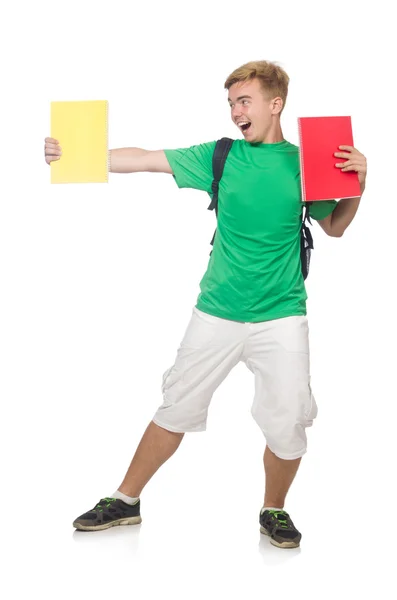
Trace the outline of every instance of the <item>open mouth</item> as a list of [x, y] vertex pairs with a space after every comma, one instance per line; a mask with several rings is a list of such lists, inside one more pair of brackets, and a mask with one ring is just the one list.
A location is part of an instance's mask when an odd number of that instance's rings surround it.
[[246, 132], [250, 129], [251, 125], [251, 122], [247, 121], [243, 122], [238, 123], [238, 127], [239, 127], [241, 131], [245, 133]]

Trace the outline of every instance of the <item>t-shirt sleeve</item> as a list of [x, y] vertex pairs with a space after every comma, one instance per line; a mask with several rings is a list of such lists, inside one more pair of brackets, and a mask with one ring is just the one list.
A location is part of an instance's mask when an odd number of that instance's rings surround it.
[[328, 200], [326, 201], [316, 201], [312, 203], [309, 207], [309, 216], [315, 220], [321, 220], [325, 218], [332, 213], [335, 208], [337, 204], [337, 200]]
[[191, 188], [211, 193], [211, 187], [213, 178], [212, 173], [212, 158], [216, 143], [215, 141], [180, 149], [170, 150], [164, 150], [167, 159], [172, 169], [174, 178], [179, 188]]

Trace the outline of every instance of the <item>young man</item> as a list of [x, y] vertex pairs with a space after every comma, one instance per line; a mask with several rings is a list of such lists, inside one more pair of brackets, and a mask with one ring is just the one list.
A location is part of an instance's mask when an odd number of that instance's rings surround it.
[[[266, 485], [264, 503], [259, 516], [261, 532], [267, 534], [274, 545], [284, 548], [299, 547], [301, 535], [284, 509], [285, 498], [306, 450], [306, 427], [310, 426], [318, 411], [310, 388], [308, 326], [306, 314], [306, 292], [300, 264], [300, 236], [302, 212], [300, 181], [299, 149], [284, 139], [280, 123], [280, 117], [286, 102], [289, 78], [279, 66], [265, 61], [247, 63], [235, 71], [225, 81], [232, 118], [245, 139], [235, 140], [227, 158], [219, 190], [219, 211], [216, 237], [207, 270], [201, 282], [201, 291], [174, 364], [163, 376], [163, 402], [145, 431], [121, 486], [111, 497], [104, 498], [90, 511], [77, 518], [73, 524], [77, 529], [93, 531], [121, 524], [141, 523], [139, 497], [144, 487], [158, 469], [178, 448], [185, 433], [205, 430], [208, 409], [213, 393], [237, 363], [242, 360], [255, 376], [255, 395], [251, 413], [264, 434], [267, 444], [264, 454]], [[212, 194], [212, 159], [215, 141], [178, 150], [151, 151], [135, 148], [110, 150], [110, 171], [114, 173], [161, 172], [172, 174], [179, 187], [194, 188]], [[310, 214], [330, 236], [341, 237], [354, 217], [361, 199], [345, 199], [338, 201], [317, 202], [310, 206]], [[340, 146], [334, 156], [346, 160], [335, 164], [344, 171], [356, 170], [364, 192], [367, 159], [353, 147]], [[61, 150], [56, 139], [45, 138], [46, 163], [61, 158]]]

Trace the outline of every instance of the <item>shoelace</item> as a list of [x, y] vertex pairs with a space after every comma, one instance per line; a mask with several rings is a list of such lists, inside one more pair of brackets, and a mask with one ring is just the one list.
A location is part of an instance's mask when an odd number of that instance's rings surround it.
[[99, 503], [95, 506], [95, 509], [97, 509], [101, 511], [106, 504], [107, 509], [108, 508], [112, 505], [110, 504], [116, 501], [116, 498], [110, 498], [106, 497], [108, 498], [101, 499]]
[[288, 522], [289, 516], [287, 512], [285, 511], [281, 511], [269, 510], [269, 512], [280, 524], [281, 528], [289, 528]]

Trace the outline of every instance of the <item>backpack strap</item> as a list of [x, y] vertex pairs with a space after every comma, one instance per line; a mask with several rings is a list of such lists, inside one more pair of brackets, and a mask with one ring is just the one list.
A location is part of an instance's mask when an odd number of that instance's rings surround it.
[[[217, 141], [213, 155], [212, 162], [213, 177], [212, 188], [213, 196], [210, 205], [208, 206], [208, 210], [215, 210], [217, 216], [218, 214], [218, 201], [219, 183], [222, 177], [226, 159], [234, 141], [233, 139], [227, 138], [222, 138]], [[216, 229], [210, 243], [213, 247], [216, 233]], [[212, 254], [211, 250], [210, 254]]]
[[309, 222], [311, 226], [312, 224], [312, 222], [310, 216], [310, 211], [309, 213], [310, 207], [313, 203], [314, 202], [306, 202], [304, 203], [303, 212], [303, 219], [302, 219], [304, 224], [307, 222]]
[[218, 201], [219, 183], [222, 177], [226, 159], [234, 141], [233, 139], [227, 138], [223, 138], [217, 141], [213, 155], [212, 162], [213, 177], [212, 188], [213, 195], [210, 205], [208, 206], [208, 210], [215, 210], [216, 214], [218, 214]]
[[310, 217], [309, 206], [313, 203], [311, 202], [304, 204], [303, 211], [302, 225], [301, 234], [301, 241], [304, 245], [304, 248], [309, 248], [310, 250], [314, 249], [313, 238], [310, 230], [306, 223], [310, 223], [312, 225]]

